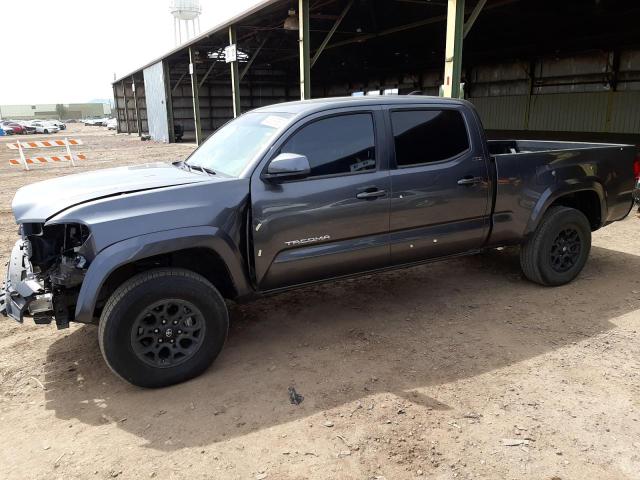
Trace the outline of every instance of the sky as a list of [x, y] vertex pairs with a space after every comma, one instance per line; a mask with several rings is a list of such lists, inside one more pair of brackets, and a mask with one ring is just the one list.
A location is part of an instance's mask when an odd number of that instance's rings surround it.
[[[114, 78], [127, 74], [175, 47], [173, 18], [169, 12], [170, 0], [2, 0], [0, 6], [0, 31], [2, 35], [2, 53], [0, 57], [0, 104], [73, 103], [80, 103], [100, 98], [109, 99], [113, 96], [111, 84]], [[200, 23], [203, 32], [259, 2], [255, 0], [201, 0], [202, 12]]]

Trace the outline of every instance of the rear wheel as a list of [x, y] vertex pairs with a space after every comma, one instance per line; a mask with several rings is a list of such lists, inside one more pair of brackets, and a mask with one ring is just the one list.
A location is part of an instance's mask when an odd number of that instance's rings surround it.
[[523, 273], [531, 281], [548, 286], [556, 286], [566, 284], [575, 278], [582, 270], [587, 261], [591, 245], [591, 229], [589, 221], [583, 213], [575, 209], [561, 206], [549, 208], [533, 235], [522, 247], [520, 253], [520, 262]]
[[223, 298], [214, 286], [203, 277], [188, 270], [167, 268], [144, 272], [128, 280], [114, 292], [106, 304], [100, 319], [99, 340], [101, 350], [107, 364], [118, 376], [135, 385], [143, 387], [161, 387], [179, 383], [199, 375], [210, 365], [220, 352], [226, 339], [228, 327], [228, 314]]
[[42, 133], [47, 134], [49, 133], [47, 129], [44, 129], [44, 132]]

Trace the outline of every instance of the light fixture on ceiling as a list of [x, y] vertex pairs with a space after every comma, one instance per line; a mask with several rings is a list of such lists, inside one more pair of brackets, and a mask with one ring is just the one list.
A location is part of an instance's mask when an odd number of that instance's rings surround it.
[[299, 20], [294, 9], [290, 9], [288, 12], [288, 16], [285, 20], [283, 26], [285, 30], [291, 30], [289, 31], [299, 30]]

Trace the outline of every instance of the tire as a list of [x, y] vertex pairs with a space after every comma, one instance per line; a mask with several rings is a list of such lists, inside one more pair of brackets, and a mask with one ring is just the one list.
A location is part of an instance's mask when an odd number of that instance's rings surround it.
[[47, 129], [46, 128], [43, 132], [44, 134], [48, 134], [49, 133]]
[[582, 270], [588, 258], [591, 246], [591, 227], [588, 219], [583, 213], [573, 208], [559, 206], [550, 208], [546, 213], [534, 233], [520, 249], [520, 264], [525, 277], [531, 281], [546, 286], [557, 286], [565, 284], [573, 280]]
[[229, 322], [227, 309], [224, 300], [216, 288], [202, 276], [184, 269], [164, 268], [143, 272], [126, 281], [111, 296], [104, 307], [99, 324], [99, 345], [106, 363], [116, 375], [137, 386], [149, 388], [159, 388], [183, 382], [199, 375], [207, 369], [219, 354], [226, 340]]

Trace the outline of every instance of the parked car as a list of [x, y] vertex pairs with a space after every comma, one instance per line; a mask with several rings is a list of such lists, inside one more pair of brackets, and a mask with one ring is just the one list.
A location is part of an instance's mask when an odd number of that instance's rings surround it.
[[203, 372], [219, 354], [227, 335], [229, 320], [224, 299], [244, 300], [336, 278], [388, 270], [508, 245], [521, 245], [520, 260], [524, 276], [537, 284], [552, 286], [567, 284], [581, 272], [589, 255], [592, 232], [626, 216], [632, 208], [633, 170], [640, 167], [634, 146], [546, 141], [488, 141], [474, 107], [466, 101], [427, 97], [367, 96], [279, 104], [250, 111], [220, 128], [187, 159], [173, 164], [123, 167], [42, 181], [19, 189], [11, 205], [22, 236], [14, 246], [8, 270], [5, 312], [20, 323], [28, 313], [39, 325], [55, 321], [60, 329], [72, 322], [99, 323], [98, 338], [103, 357], [114, 372], [135, 385], [157, 388], [186, 380]]
[[58, 127], [54, 124], [50, 122], [46, 121], [32, 121], [30, 126], [35, 127], [36, 133], [42, 133], [47, 134], [52, 133], [56, 133], [59, 131]]
[[66, 129], [66, 125], [62, 122], [57, 120], [48, 120], [49, 123], [55, 125], [60, 131]]
[[2, 127], [1, 125], [0, 128], [0, 136], [5, 136], [6, 134], [3, 128]]
[[84, 120], [84, 125], [87, 126], [106, 126], [108, 119], [103, 117], [99, 117], [101, 118], [89, 118]]
[[36, 127], [32, 126], [30, 122], [24, 121], [17, 122], [18, 123], [22, 126], [25, 132], [25, 134], [35, 134], [36, 132]]
[[14, 134], [22, 134], [26, 133], [24, 127], [21, 125], [15, 122], [11, 121], [2, 121], [0, 124], [3, 128], [8, 128], [12, 130]]
[[14, 133], [14, 129], [7, 125], [5, 125], [4, 124], [0, 126], [0, 128], [2, 128], [5, 135], [13, 135]]
[[118, 124], [118, 123], [117, 119], [113, 118], [111, 118], [107, 121], [107, 125], [108, 130], [117, 130]]

